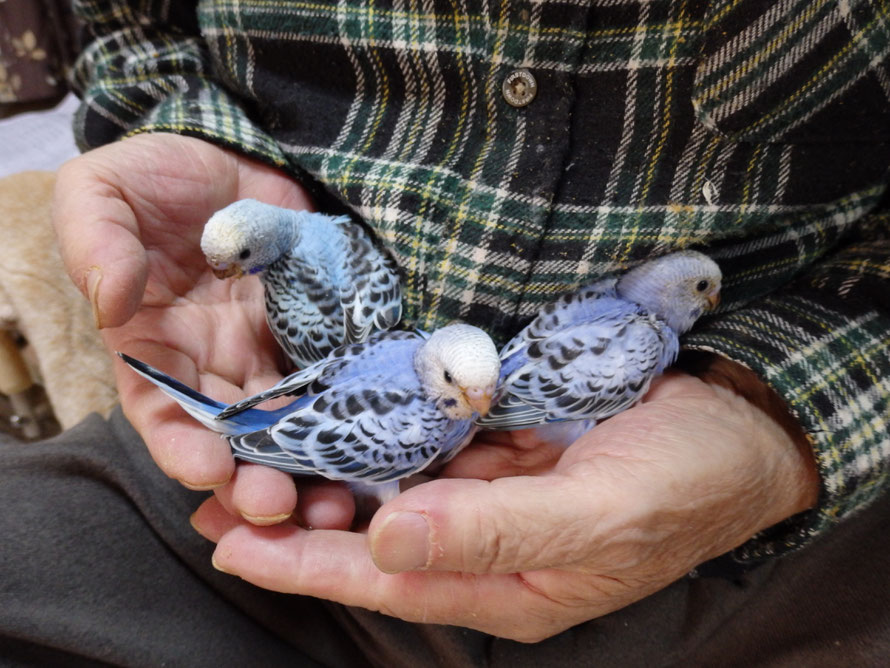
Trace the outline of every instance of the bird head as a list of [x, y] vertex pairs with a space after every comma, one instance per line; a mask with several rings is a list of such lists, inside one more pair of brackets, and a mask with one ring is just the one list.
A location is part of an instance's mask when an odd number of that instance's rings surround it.
[[470, 419], [475, 413], [482, 417], [488, 413], [497, 384], [500, 370], [500, 362], [497, 351], [490, 337], [479, 328], [461, 323], [448, 325], [434, 332], [420, 348], [415, 356], [415, 367], [424, 391], [450, 419]]
[[660, 257], [632, 269], [618, 280], [616, 290], [619, 296], [640, 305], [649, 312], [664, 320], [678, 335], [688, 331], [703, 313], [713, 310], [719, 304], [722, 275], [718, 264], [704, 254], [694, 251], [682, 251]]
[[297, 228], [292, 222], [297, 212], [266, 204], [250, 199], [237, 201], [213, 214], [205, 225], [201, 241], [201, 248], [209, 265], [218, 278], [238, 277], [262, 271], [286, 252], [293, 243]]

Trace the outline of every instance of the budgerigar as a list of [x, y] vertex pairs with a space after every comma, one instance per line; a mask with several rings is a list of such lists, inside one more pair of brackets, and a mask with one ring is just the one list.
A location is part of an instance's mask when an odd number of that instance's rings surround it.
[[690, 329], [699, 317], [718, 304], [722, 277], [718, 264], [700, 252], [682, 251], [651, 260], [618, 277], [607, 278], [569, 294], [543, 308], [532, 322], [502, 349], [500, 387], [491, 410], [477, 421], [484, 428], [506, 430], [547, 425], [542, 438], [568, 445], [596, 423], [633, 405], [646, 393], [653, 379], [675, 361], [679, 351], [679, 336]]
[[[397, 331], [377, 333], [361, 344], [347, 344], [336, 349], [323, 361], [293, 374], [269, 390], [227, 407], [137, 360], [121, 354], [124, 361], [178, 402], [196, 420], [227, 437], [236, 458], [303, 475], [316, 475], [349, 482], [356, 493], [375, 496], [383, 503], [398, 493], [398, 481], [426, 468], [430, 463], [447, 461], [469, 442], [476, 430], [473, 418], [487, 413], [498, 378], [500, 365], [496, 348], [488, 335], [477, 327], [453, 323], [431, 334]], [[251, 407], [275, 396], [299, 394], [292, 403], [276, 410], [262, 410]]]
[[361, 227], [347, 218], [282, 208], [244, 198], [215, 213], [205, 225], [200, 247], [218, 278], [239, 277], [245, 274], [258, 274], [264, 287], [267, 322], [278, 343], [300, 369], [323, 359], [338, 345], [364, 341], [372, 332], [389, 330], [401, 318], [401, 292], [397, 267], [391, 258], [377, 249]]

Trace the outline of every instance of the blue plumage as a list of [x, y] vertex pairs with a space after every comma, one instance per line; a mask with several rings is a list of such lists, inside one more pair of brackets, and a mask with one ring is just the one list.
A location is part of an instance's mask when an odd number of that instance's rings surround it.
[[[479, 406], [488, 407], [500, 367], [493, 343], [481, 330], [465, 325], [448, 326], [430, 336], [397, 331], [374, 334], [365, 343], [344, 345], [334, 350], [325, 360], [291, 375], [271, 389], [227, 407], [143, 363], [122, 354], [123, 361], [178, 402], [196, 420], [227, 437], [236, 458], [300, 475], [316, 475], [351, 483], [360, 493], [371, 493], [384, 502], [398, 492], [398, 480], [453, 457], [471, 439], [476, 429], [473, 420]], [[288, 406], [270, 411], [252, 408], [261, 402], [284, 395], [296, 396]], [[444, 383], [446, 373], [454, 382]], [[474, 397], [483, 395], [481, 405]]]
[[632, 270], [620, 278], [607, 278], [569, 294], [543, 308], [532, 322], [502, 349], [499, 388], [491, 411], [476, 422], [487, 429], [515, 429], [576, 420], [579, 424], [561, 428], [558, 437], [567, 445], [596, 423], [633, 405], [645, 394], [654, 378], [674, 362], [679, 351], [679, 338], [703, 312], [715, 306], [719, 298], [721, 275], [718, 265], [701, 253], [686, 251], [658, 258]]
[[392, 258], [378, 249], [360, 226], [347, 218], [287, 209], [245, 198], [215, 213], [206, 224], [201, 242], [207, 260], [219, 278], [257, 273], [264, 287], [266, 318], [273, 335], [294, 363], [301, 369], [323, 359], [336, 347], [344, 343], [363, 342], [374, 332], [389, 330], [401, 318], [401, 296], [398, 269]]

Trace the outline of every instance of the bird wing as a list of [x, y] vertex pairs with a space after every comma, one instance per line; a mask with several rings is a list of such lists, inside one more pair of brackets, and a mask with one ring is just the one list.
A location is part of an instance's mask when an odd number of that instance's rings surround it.
[[416, 382], [416, 375], [413, 368], [413, 355], [422, 338], [413, 332], [394, 331], [376, 333], [364, 343], [338, 346], [323, 360], [289, 375], [270, 388], [227, 406], [219, 415], [219, 419], [226, 419], [264, 402], [283, 396], [319, 395], [330, 387], [356, 381], [361, 382], [364, 376], [378, 374], [381, 369], [387, 369], [387, 384], [396, 387]]
[[[325, 476], [330, 479], [382, 483], [406, 477], [423, 469], [446, 449], [460, 445], [472, 427], [469, 421], [455, 422], [447, 419], [422, 394], [419, 387], [407, 389], [376, 389], [351, 386], [330, 389], [318, 396], [302, 398], [298, 409], [269, 429], [229, 438], [236, 456], [245, 460], [268, 465], [293, 473]], [[385, 379], [375, 378], [373, 384]]]
[[401, 291], [397, 265], [389, 255], [380, 252], [366, 235], [364, 229], [346, 217], [332, 218], [319, 214], [303, 213], [303, 233], [291, 251], [267, 268], [263, 275], [265, 289], [267, 320], [275, 338], [298, 366], [306, 366], [323, 359], [336, 347], [345, 343], [364, 342], [373, 332], [389, 330], [401, 319]]
[[504, 366], [511, 367], [510, 361], [517, 353], [521, 354], [535, 341], [546, 339], [554, 333], [568, 326], [588, 321], [601, 306], [600, 299], [615, 299], [616, 278], [603, 279], [563, 295], [556, 300], [544, 306], [533, 320], [499, 351], [502, 364], [502, 377]]
[[300, 396], [305, 393], [307, 386], [311, 385], [323, 372], [338, 361], [328, 358], [291, 374], [268, 389], [255, 394], [227, 406], [220, 412], [218, 419], [228, 419], [261, 403], [275, 399], [282, 396]]
[[317, 258], [308, 258], [301, 254], [285, 255], [267, 268], [263, 275], [267, 322], [275, 338], [291, 359], [300, 367], [305, 367], [324, 359], [334, 348], [342, 343], [342, 313], [336, 288], [332, 283], [336, 280], [324, 263]]
[[402, 309], [400, 279], [397, 264], [388, 254], [377, 249], [360, 226], [344, 218], [339, 220], [343, 231], [342, 274], [349, 280], [342, 280], [340, 287], [340, 303], [344, 317], [344, 343], [362, 342], [375, 331], [385, 331], [396, 325], [401, 317]]
[[653, 377], [664, 368], [665, 348], [676, 348], [676, 335], [660, 321], [640, 313], [634, 305], [614, 299], [599, 302], [595, 315], [582, 322], [568, 325], [537, 338], [524, 349], [514, 352], [512, 369], [503, 382], [502, 394], [488, 415], [476, 423], [483, 427], [497, 429], [514, 429], [552, 421], [587, 419], [599, 420], [612, 415], [632, 405], [646, 392]]

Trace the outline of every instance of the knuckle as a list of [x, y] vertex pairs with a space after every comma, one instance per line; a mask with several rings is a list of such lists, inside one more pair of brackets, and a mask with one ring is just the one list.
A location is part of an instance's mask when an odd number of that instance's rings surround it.
[[489, 509], [476, 508], [475, 517], [475, 528], [464, 545], [463, 563], [467, 566], [469, 571], [479, 573], [501, 572], [512, 565], [512, 559], [510, 553], [510, 532], [504, 530], [503, 519], [498, 520], [494, 518], [499, 514], [492, 513]]

